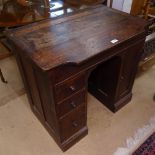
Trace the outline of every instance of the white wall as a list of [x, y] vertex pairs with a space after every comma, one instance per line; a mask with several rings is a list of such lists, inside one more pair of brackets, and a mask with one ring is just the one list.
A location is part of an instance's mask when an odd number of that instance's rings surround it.
[[118, 10], [123, 10], [123, 8], [124, 0], [113, 0], [112, 8], [114, 8]]
[[133, 0], [124, 0], [123, 9], [122, 11], [129, 13], [130, 13], [131, 9], [132, 3]]
[[[134, 0], [113, 0], [112, 8], [114, 8], [125, 12], [130, 13], [131, 8], [132, 4], [132, 1]], [[108, 0], [108, 7], [110, 4], [110, 0]]]

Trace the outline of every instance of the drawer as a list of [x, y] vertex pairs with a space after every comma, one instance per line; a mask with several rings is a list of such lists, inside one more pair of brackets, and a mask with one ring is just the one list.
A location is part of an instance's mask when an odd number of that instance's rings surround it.
[[85, 78], [84, 74], [81, 74], [79, 75], [74, 78], [69, 79], [63, 82], [56, 85], [55, 86], [55, 98], [57, 103], [61, 101], [67, 97], [68, 97], [78, 91], [84, 87], [85, 87]]
[[61, 103], [56, 105], [56, 108], [58, 117], [61, 117], [65, 114], [73, 110], [79, 106], [85, 103], [86, 103], [86, 90], [84, 89], [80, 91], [71, 96], [70, 98], [65, 100]]
[[86, 126], [86, 119], [87, 115], [86, 110], [86, 106], [84, 105], [85, 106], [80, 106], [77, 108], [72, 112], [67, 115], [62, 119], [61, 119], [59, 123], [60, 123], [61, 141], [65, 141], [66, 140], [72, 136], [81, 129]]

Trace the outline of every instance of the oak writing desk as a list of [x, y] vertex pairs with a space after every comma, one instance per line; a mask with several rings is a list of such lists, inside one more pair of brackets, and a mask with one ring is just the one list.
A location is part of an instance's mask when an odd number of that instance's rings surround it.
[[132, 93], [131, 92], [135, 76], [138, 63], [145, 40], [146, 32], [145, 28], [146, 24], [144, 20], [126, 14], [103, 6], [96, 6], [68, 16], [54, 20], [50, 20], [50, 19], [29, 25], [16, 29], [7, 32], [7, 37], [15, 53], [28, 96], [32, 110], [49, 132], [64, 152], [66, 150], [88, 133], [87, 124], [87, 90], [111, 110], [115, 112], [131, 100]]

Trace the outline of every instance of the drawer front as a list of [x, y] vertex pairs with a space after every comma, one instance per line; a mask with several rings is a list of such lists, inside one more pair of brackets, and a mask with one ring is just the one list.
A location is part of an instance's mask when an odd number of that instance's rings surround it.
[[86, 90], [84, 89], [78, 92], [73, 95], [68, 99], [67, 99], [61, 103], [56, 105], [57, 114], [59, 118], [71, 111], [78, 107], [79, 106], [84, 104], [85, 102], [86, 104]]
[[69, 79], [65, 81], [62, 83], [56, 85], [55, 88], [55, 98], [57, 103], [61, 101], [67, 97], [68, 97], [81, 89], [85, 87], [85, 78], [84, 74], [79, 74], [81, 75], [74, 77], [76, 78]]
[[61, 140], [61, 141], [65, 141], [66, 140], [72, 136], [81, 129], [86, 126], [86, 115], [87, 117], [86, 110], [86, 106], [80, 106], [77, 108], [72, 112], [67, 115], [62, 119], [61, 119], [59, 123], [60, 123]]

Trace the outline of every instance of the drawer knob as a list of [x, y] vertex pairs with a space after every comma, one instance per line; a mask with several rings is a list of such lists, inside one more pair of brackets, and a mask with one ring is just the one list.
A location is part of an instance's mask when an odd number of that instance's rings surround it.
[[124, 80], [124, 78], [125, 77], [121, 76], [121, 80]]
[[73, 102], [71, 102], [72, 107], [75, 108], [76, 108], [76, 104]]
[[72, 125], [73, 127], [77, 127], [79, 125], [75, 122], [73, 122]]
[[74, 86], [70, 86], [70, 88], [73, 92], [74, 91], [76, 90]]

